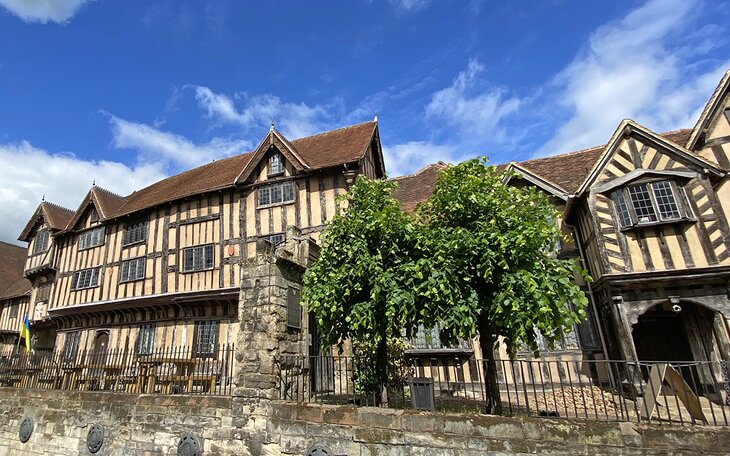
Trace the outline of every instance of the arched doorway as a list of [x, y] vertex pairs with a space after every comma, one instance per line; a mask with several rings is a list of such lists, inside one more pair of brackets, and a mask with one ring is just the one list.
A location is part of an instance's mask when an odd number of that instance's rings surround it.
[[686, 301], [677, 301], [663, 303], [652, 307], [638, 317], [637, 323], [633, 325], [632, 335], [638, 361], [642, 364], [642, 371], [646, 378], [650, 364], [661, 362], [671, 363], [680, 373], [689, 386], [698, 394], [714, 393], [718, 385], [722, 383], [722, 375], [718, 361], [723, 359], [721, 351], [726, 342], [720, 339], [726, 335], [717, 333], [714, 323], [718, 313], [701, 305]]
[[97, 364], [101, 365], [105, 363], [108, 350], [109, 338], [109, 331], [105, 330], [97, 331], [96, 334], [92, 351], [93, 360], [94, 364]]
[[659, 305], [652, 308], [640, 316], [632, 331], [635, 348], [639, 361], [653, 362], [662, 361], [667, 362], [674, 361], [695, 361], [692, 352], [682, 316], [680, 311], [665, 309], [665, 306]]

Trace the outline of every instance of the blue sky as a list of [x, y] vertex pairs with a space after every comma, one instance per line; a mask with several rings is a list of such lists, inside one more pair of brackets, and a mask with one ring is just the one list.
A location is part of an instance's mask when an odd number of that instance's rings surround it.
[[385, 0], [253, 2], [219, 1], [0, 0], [0, 208], [0, 240], [13, 241], [42, 197], [75, 209], [93, 182], [123, 195], [157, 180], [211, 160], [250, 150], [267, 132], [271, 117], [290, 139], [371, 119], [377, 110], [389, 175], [408, 174], [433, 161], [454, 162], [477, 155], [488, 155], [494, 163], [566, 152], [606, 142], [621, 119], [630, 117], [659, 132], [692, 125], [724, 71], [730, 67], [730, 1], [672, 0], [589, 2], [580, 0], [516, 1]]

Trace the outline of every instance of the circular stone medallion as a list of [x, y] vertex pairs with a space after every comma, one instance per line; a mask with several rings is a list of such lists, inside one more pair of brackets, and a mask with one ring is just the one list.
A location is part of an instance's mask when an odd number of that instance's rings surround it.
[[99, 424], [94, 424], [90, 429], [87, 435], [87, 444], [89, 451], [93, 454], [97, 453], [101, 448], [103, 444], [104, 440], [104, 432], [103, 427]]
[[178, 442], [177, 456], [200, 456], [201, 452], [200, 443], [198, 439], [194, 436], [189, 434], [184, 434]]
[[19, 438], [22, 443], [26, 443], [30, 438], [33, 432], [34, 428], [33, 420], [29, 417], [26, 417], [22, 422], [20, 426], [19, 434]]
[[329, 448], [323, 445], [319, 444], [316, 444], [310, 448], [307, 453], [307, 456], [330, 456], [334, 454]]

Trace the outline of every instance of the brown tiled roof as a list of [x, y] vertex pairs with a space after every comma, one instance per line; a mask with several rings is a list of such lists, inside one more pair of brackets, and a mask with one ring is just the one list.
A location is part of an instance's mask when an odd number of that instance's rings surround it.
[[[519, 165], [531, 172], [553, 183], [558, 185], [569, 193], [574, 193], [587, 177], [595, 163], [601, 157], [606, 144], [574, 152], [520, 162]], [[683, 145], [691, 133], [691, 129], [683, 129], [664, 133], [659, 135], [678, 145]]]
[[18, 240], [27, 241], [31, 231], [41, 216], [45, 222], [52, 231], [61, 231], [65, 229], [75, 213], [71, 210], [49, 202], [44, 201], [39, 205], [19, 236]]
[[95, 186], [92, 190], [94, 196], [98, 203], [98, 207], [97, 209], [101, 217], [105, 218], [109, 217], [109, 214], [114, 214], [118, 213], [120, 208], [126, 203], [126, 199], [123, 197], [101, 187]]
[[[575, 192], [586, 178], [595, 163], [603, 153], [605, 145], [587, 149], [543, 158], [527, 160], [519, 163], [523, 168], [560, 187], [569, 193]], [[432, 194], [439, 171], [447, 166], [442, 162], [426, 166], [414, 174], [391, 179], [399, 184], [392, 192], [393, 197], [399, 201], [404, 210], [412, 212], [418, 203], [424, 201]], [[666, 139], [679, 145], [684, 144], [691, 133], [691, 129], [681, 129], [664, 133], [660, 135]], [[497, 169], [506, 169], [507, 164], [498, 164]]]
[[294, 148], [307, 163], [311, 169], [318, 169], [356, 161], [363, 157], [372, 138], [377, 125], [377, 121], [370, 121], [291, 141]]
[[162, 180], [131, 194], [126, 197], [127, 202], [121, 207], [117, 215], [123, 215], [128, 214], [166, 202], [183, 198], [189, 196], [208, 192], [232, 186], [237, 176], [250, 160], [252, 154], [251, 152], [215, 161], [210, 163]]
[[[207, 164], [165, 179], [126, 196], [126, 202], [120, 207], [116, 215], [107, 215], [107, 218], [129, 214], [169, 201], [233, 186], [237, 177], [251, 160], [253, 153], [249, 152]], [[289, 144], [308, 165], [309, 171], [357, 161], [364, 155], [375, 131], [378, 122], [371, 121], [291, 141]]]
[[51, 229], [56, 230], [61, 230], [65, 229], [67, 225], [74, 215], [74, 211], [49, 202], [43, 202], [41, 204], [45, 217], [46, 222]]
[[24, 266], [27, 253], [25, 248], [4, 242], [0, 241], [0, 300], [23, 295], [29, 293], [31, 289], [31, 283], [23, 277]]
[[425, 200], [433, 193], [439, 172], [447, 166], [444, 162], [439, 162], [426, 166], [415, 173], [390, 179], [389, 180], [397, 183], [397, 187], [392, 190], [392, 196], [401, 203], [401, 207], [406, 211], [413, 212], [417, 204]]

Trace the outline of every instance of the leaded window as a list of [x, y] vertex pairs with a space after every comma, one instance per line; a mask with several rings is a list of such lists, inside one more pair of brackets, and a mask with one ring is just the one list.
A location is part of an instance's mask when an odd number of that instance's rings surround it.
[[78, 331], [74, 331], [66, 333], [62, 355], [63, 359], [68, 362], [74, 360], [78, 352], [80, 340], [81, 333]]
[[656, 213], [654, 209], [648, 189], [643, 185], [634, 186], [628, 187], [628, 189], [631, 200], [637, 219], [638, 223], [645, 223], [657, 221]]
[[183, 271], [185, 272], [212, 269], [214, 264], [214, 248], [213, 244], [191, 247], [183, 249]]
[[45, 302], [49, 301], [52, 284], [50, 283], [42, 283], [37, 289], [35, 303], [41, 302]]
[[653, 191], [657, 205], [659, 214], [663, 220], [671, 220], [680, 218], [680, 214], [676, 200], [670, 183], [666, 181], [652, 182], [651, 187]]
[[76, 290], [95, 287], [98, 285], [99, 272], [100, 268], [92, 268], [74, 272], [72, 277], [71, 288], [72, 290]]
[[18, 317], [19, 311], [20, 303], [18, 299], [13, 299], [10, 304], [9, 311], [9, 318], [13, 318], [13, 319]]
[[79, 234], [78, 241], [78, 249], [81, 250], [98, 246], [102, 245], [104, 243], [105, 235], [105, 228], [104, 226], [92, 229]]
[[294, 183], [291, 181], [268, 185], [258, 188], [258, 206], [264, 206], [272, 204], [283, 203], [294, 201]]
[[269, 172], [269, 176], [281, 174], [284, 172], [284, 167], [281, 153], [276, 152], [271, 155], [270, 161]]
[[47, 229], [40, 229], [36, 234], [33, 245], [33, 254], [44, 252], [46, 251], [48, 247], [49, 233]]
[[138, 220], [136, 221], [127, 223], [125, 226], [122, 244], [124, 246], [138, 243], [142, 242], [146, 239], [147, 235], [147, 220]]
[[278, 233], [280, 234], [276, 234], [265, 236], [264, 239], [274, 245], [277, 245], [285, 241], [286, 237], [284, 233]]
[[690, 217], [690, 211], [682, 201], [682, 188], [670, 181], [663, 180], [628, 186], [615, 191], [611, 195], [619, 223], [621, 228], [626, 228], [630, 226], [677, 220]]
[[197, 321], [195, 337], [194, 352], [197, 357], [211, 357], [215, 354], [218, 332], [218, 321], [214, 320], [208, 320], [204, 321]]
[[148, 355], [152, 353], [154, 349], [155, 335], [155, 324], [145, 324], [140, 326], [137, 334], [136, 345], [135, 343], [136, 350], [137, 355]]
[[621, 228], [631, 226], [631, 218], [628, 206], [627, 206], [623, 190], [619, 190], [612, 194], [612, 198], [615, 206]]
[[120, 281], [124, 282], [137, 280], [144, 279], [145, 275], [145, 258], [143, 257], [128, 260], [121, 262], [121, 276]]

